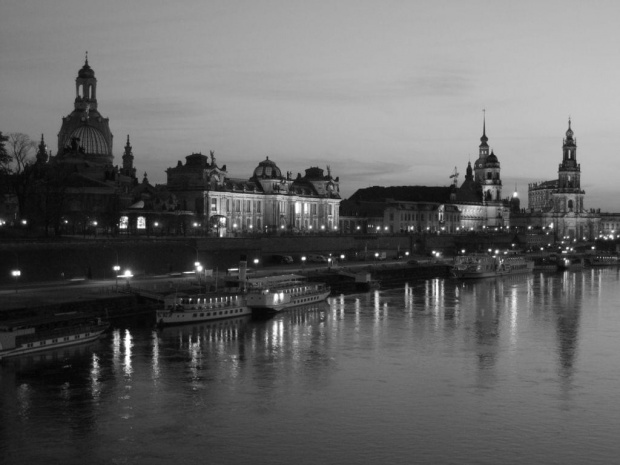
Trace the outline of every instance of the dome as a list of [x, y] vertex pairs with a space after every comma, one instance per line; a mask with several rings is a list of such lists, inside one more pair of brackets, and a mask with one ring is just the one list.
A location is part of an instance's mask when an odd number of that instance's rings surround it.
[[486, 159], [486, 163], [489, 164], [494, 164], [499, 163], [497, 156], [492, 152], [491, 153]]
[[88, 61], [86, 59], [84, 66], [80, 69], [78, 73], [78, 77], [86, 79], [90, 78], [94, 78], [94, 70], [88, 65]]
[[282, 176], [281, 171], [273, 161], [270, 161], [267, 156], [265, 161], [260, 162], [256, 169], [254, 171], [254, 176], [261, 178], [281, 178]]
[[82, 147], [86, 154], [111, 155], [111, 150], [102, 132], [91, 126], [81, 126], [74, 130], [68, 139], [69, 141], [75, 137], [79, 138], [78, 145]]
[[484, 168], [486, 161], [487, 160], [483, 157], [479, 157], [475, 162], [474, 165], [474, 169], [480, 169]]

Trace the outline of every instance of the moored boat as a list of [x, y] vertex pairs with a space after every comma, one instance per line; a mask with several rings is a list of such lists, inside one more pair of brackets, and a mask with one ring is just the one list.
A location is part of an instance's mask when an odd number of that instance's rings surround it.
[[165, 298], [163, 308], [156, 311], [156, 319], [158, 326], [169, 325], [204, 322], [225, 318], [237, 317], [251, 314], [251, 310], [246, 303], [245, 296], [241, 294], [205, 294], [197, 295], [173, 294]]
[[99, 338], [110, 326], [107, 322], [76, 312], [60, 314], [49, 317], [44, 317], [33, 319], [28, 319], [7, 321], [0, 323], [0, 359], [80, 344], [91, 342]]
[[583, 269], [584, 265], [584, 261], [583, 257], [577, 256], [562, 256], [558, 258], [557, 266], [558, 270], [565, 271], [577, 271]]
[[486, 278], [526, 273], [531, 273], [534, 267], [534, 262], [518, 256], [503, 257], [499, 256], [483, 255], [472, 254], [457, 257], [451, 271], [452, 275], [456, 278], [461, 279], [469, 279]]
[[292, 307], [324, 301], [329, 295], [331, 291], [330, 287], [324, 283], [307, 281], [305, 277], [293, 274], [282, 275], [248, 279], [248, 292], [246, 296], [246, 301], [253, 314], [258, 316], [278, 312]]
[[620, 266], [620, 258], [617, 254], [603, 253], [599, 253], [594, 255], [590, 255], [585, 258], [586, 265], [593, 267]]

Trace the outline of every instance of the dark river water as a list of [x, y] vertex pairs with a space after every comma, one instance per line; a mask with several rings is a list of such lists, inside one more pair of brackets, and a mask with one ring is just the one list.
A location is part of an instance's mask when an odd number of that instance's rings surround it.
[[4, 361], [0, 367], [0, 464], [15, 464], [565, 464], [620, 463], [620, 275], [618, 269], [593, 269], [580, 272], [544, 274], [471, 282], [437, 279], [415, 282], [400, 288], [330, 298], [329, 303], [289, 311], [266, 321], [239, 319], [159, 330], [146, 327], [118, 328], [101, 340], [84, 347]]

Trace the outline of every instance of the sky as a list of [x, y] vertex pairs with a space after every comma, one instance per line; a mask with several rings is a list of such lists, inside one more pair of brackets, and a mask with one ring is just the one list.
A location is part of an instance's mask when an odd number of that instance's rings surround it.
[[215, 151], [218, 165], [226, 164], [230, 177], [249, 178], [257, 164], [269, 157], [284, 172], [302, 173], [315, 165], [339, 177], [343, 199], [362, 187], [411, 185], [448, 186], [456, 167], [461, 184], [468, 162], [477, 160], [484, 113], [489, 144], [500, 161], [504, 198], [517, 191], [526, 207], [528, 183], [556, 179], [569, 117], [575, 134], [586, 208], [620, 213], [617, 178], [620, 167], [618, 154], [620, 85], [620, 2], [614, 1], [386, 0], [274, 1], [156, 0], [0, 0], [0, 132], [24, 132], [39, 142], [42, 133], [55, 155], [62, 118], [73, 110], [77, 72], [83, 66], [86, 51], [97, 80], [98, 111], [111, 122], [115, 163], [120, 165], [126, 138], [129, 134], [140, 179], [146, 173], [151, 184], [166, 183], [165, 170], [192, 153]]

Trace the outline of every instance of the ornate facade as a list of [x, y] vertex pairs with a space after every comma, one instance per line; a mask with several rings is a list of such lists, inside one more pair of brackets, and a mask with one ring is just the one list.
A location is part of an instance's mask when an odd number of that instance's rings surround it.
[[562, 160], [558, 168], [558, 179], [529, 184], [528, 191], [528, 208], [527, 215], [529, 226], [553, 229], [555, 240], [592, 240], [599, 234], [600, 213], [586, 210], [584, 205], [585, 191], [580, 188], [581, 174], [580, 165], [577, 161], [577, 145], [569, 118], [568, 126], [562, 146]]
[[132, 203], [132, 191], [137, 184], [133, 154], [128, 135], [121, 169], [113, 164], [113, 137], [109, 127], [109, 119], [102, 116], [98, 108], [96, 76], [87, 59], [79, 71], [75, 83], [74, 110], [67, 116], [62, 118], [62, 124], [58, 136], [58, 150], [56, 156], [51, 156], [42, 137], [31, 174], [34, 188], [28, 200], [28, 215], [46, 227], [53, 226], [57, 232], [80, 234], [90, 230], [105, 229], [110, 232], [118, 228], [119, 212]]
[[230, 178], [225, 165], [219, 166], [212, 151], [210, 160], [203, 154], [193, 154], [186, 157], [186, 164], [179, 162], [176, 167], [167, 169], [167, 186], [179, 199], [184, 209], [195, 211], [202, 218], [203, 228], [219, 236], [256, 233], [309, 233], [332, 232], [338, 229], [340, 195], [339, 190], [339, 178], [332, 178], [329, 166], [326, 175], [322, 169], [315, 167], [305, 170], [305, 175], [298, 174], [294, 179], [290, 171], [284, 175], [275, 163], [267, 158], [258, 165], [250, 178]]
[[510, 201], [502, 199], [502, 187], [500, 163], [492, 149], [489, 153], [488, 137], [486, 135], [486, 121], [483, 119], [483, 133], [479, 147], [479, 156], [472, 169], [471, 163], [468, 164], [464, 181], [456, 193], [456, 203], [461, 213], [461, 229], [467, 230], [496, 229], [510, 226]]

